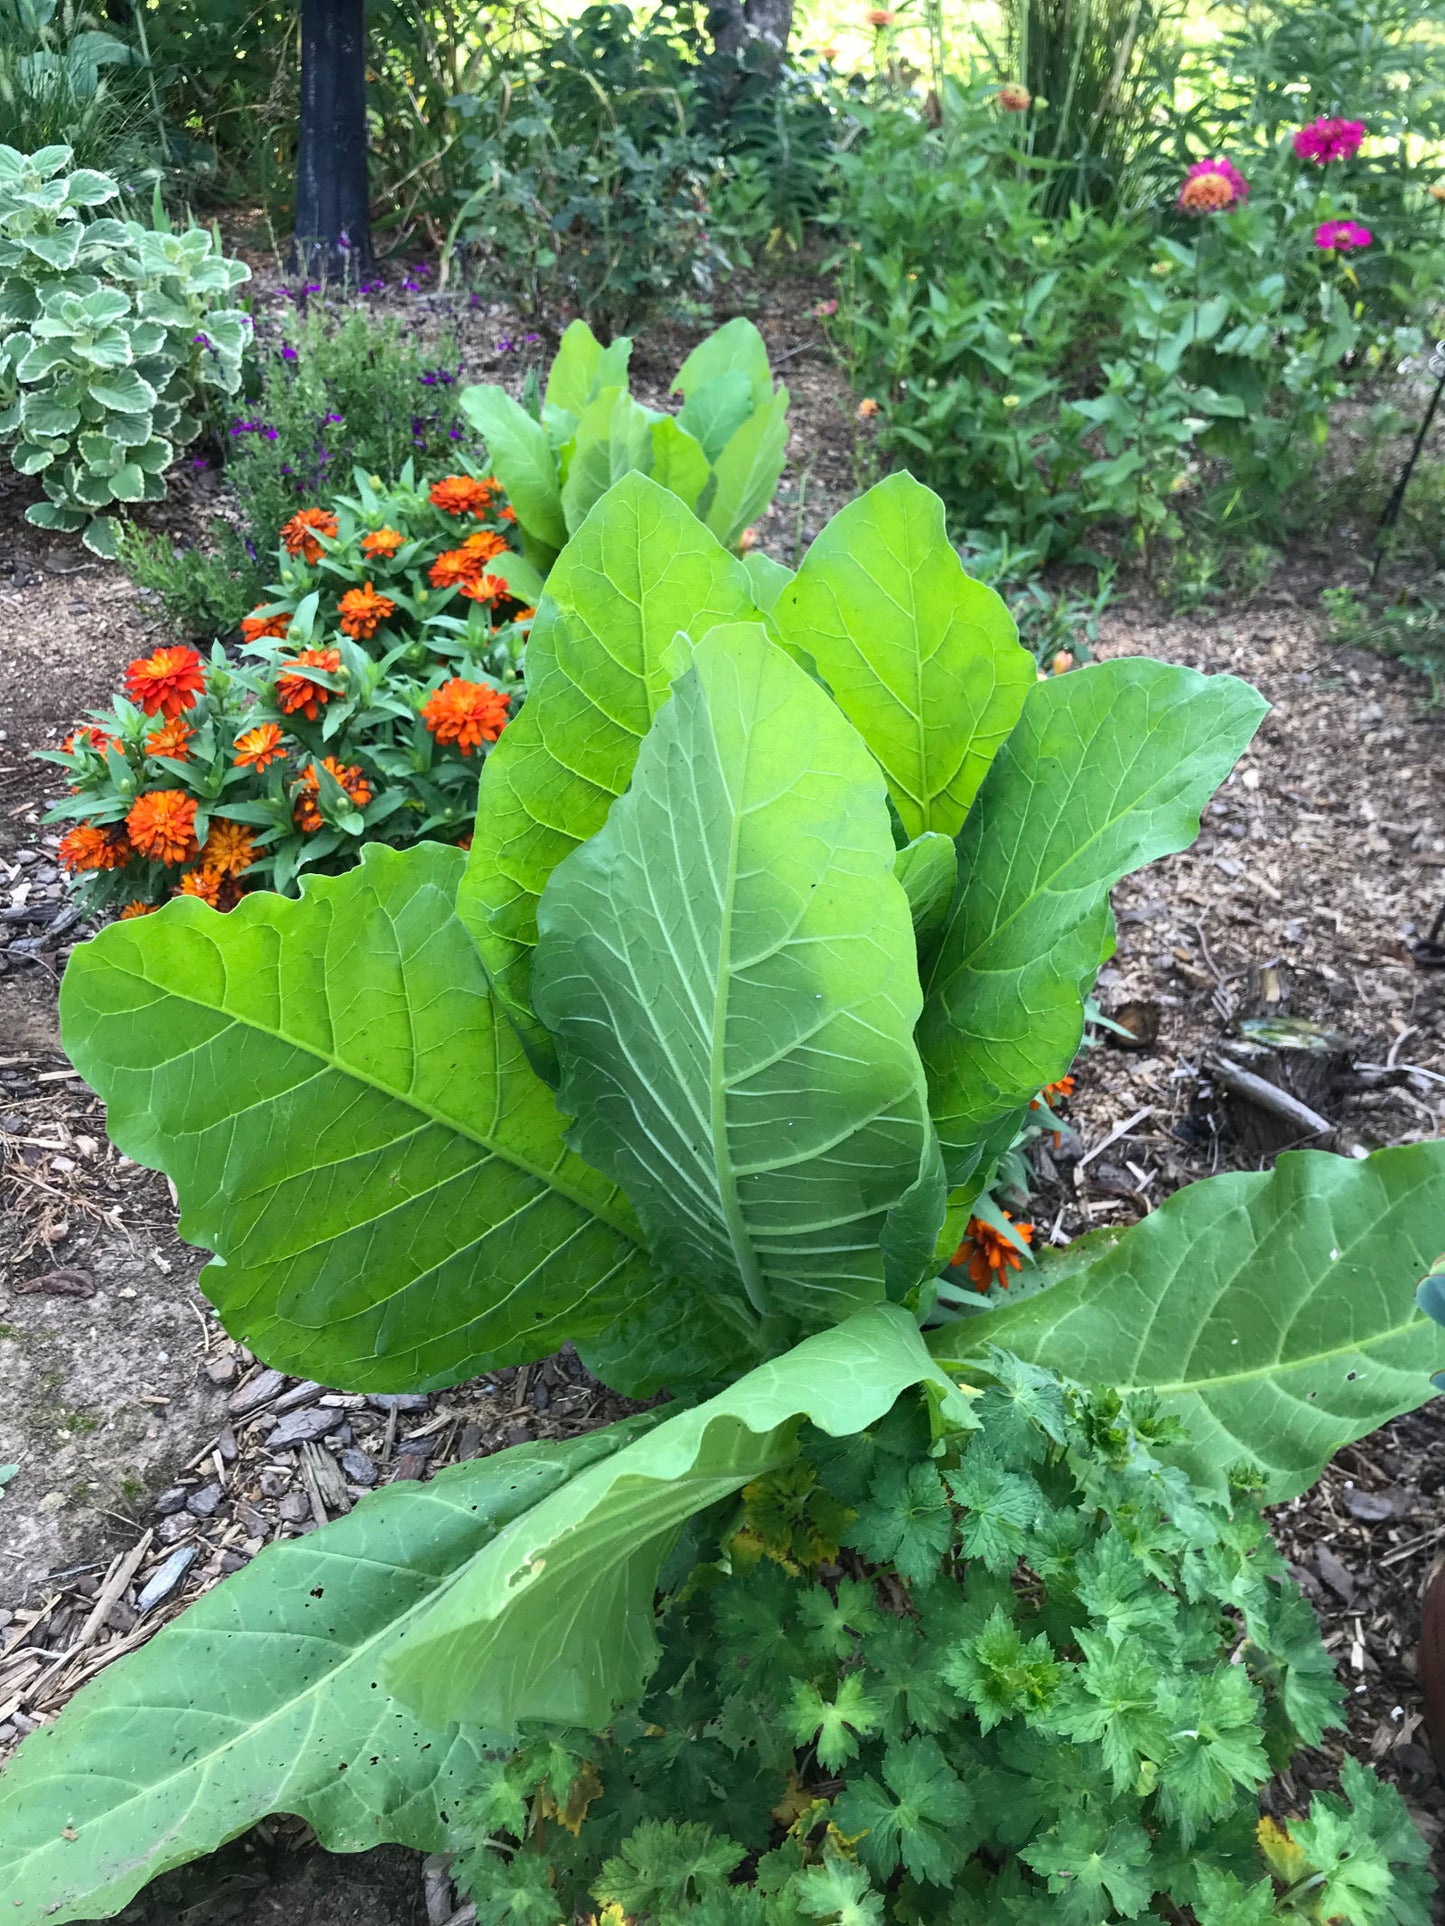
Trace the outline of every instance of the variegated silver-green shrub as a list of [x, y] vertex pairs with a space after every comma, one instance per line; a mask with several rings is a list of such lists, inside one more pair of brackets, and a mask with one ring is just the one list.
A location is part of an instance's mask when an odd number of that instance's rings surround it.
[[0, 434], [19, 473], [39, 476], [48, 499], [26, 510], [32, 524], [64, 532], [83, 531], [85, 543], [101, 555], [113, 553], [113, 508], [163, 497], [165, 471], [201, 429], [207, 391], [235, 394], [250, 330], [249, 316], [228, 302], [249, 269], [221, 253], [216, 236], [202, 227], [172, 228], [159, 213], [153, 226], [96, 213], [120, 196], [118, 182], [92, 169], [69, 170], [70, 149], [55, 145], [28, 156], [0, 145]]

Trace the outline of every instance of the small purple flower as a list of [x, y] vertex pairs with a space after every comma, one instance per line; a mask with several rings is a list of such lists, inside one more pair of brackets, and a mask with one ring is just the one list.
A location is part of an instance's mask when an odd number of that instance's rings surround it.
[[463, 438], [463, 430], [459, 425], [453, 424], [449, 431], [449, 438], [454, 441], [459, 440]]
[[422, 373], [418, 378], [423, 385], [432, 386], [440, 385], [445, 386], [450, 386], [455, 378], [453, 374], [444, 368], [439, 367]]
[[524, 338], [524, 345], [530, 346], [539, 344], [540, 336], [535, 333], [528, 333]]
[[280, 356], [284, 361], [293, 362], [299, 360], [298, 350], [292, 345], [288, 343], [283, 343], [279, 351]]
[[265, 426], [259, 430], [263, 437], [269, 441], [273, 442], [279, 440], [279, 430], [273, 426]]
[[351, 247], [347, 230], [344, 227], [340, 232], [337, 238], [337, 245], [340, 251], [345, 252], [349, 252]]
[[318, 293], [322, 291], [320, 283], [305, 284], [303, 292], [307, 294], [314, 293]]
[[504, 335], [497, 340], [496, 347], [498, 353], [510, 353], [514, 351], [514, 343], [510, 336]]
[[210, 466], [206, 458], [198, 456], [192, 459], [191, 465], [194, 471], [199, 471], [204, 470]]
[[420, 291], [421, 283], [415, 279], [407, 278], [402, 283], [403, 290], [414, 292]]
[[233, 438], [259, 431], [260, 424], [254, 422], [238, 420], [230, 427], [230, 433]]
[[323, 424], [342, 424], [345, 418], [340, 414], [332, 412], [328, 412], [323, 418]]
[[192, 337], [193, 344], [201, 346], [206, 349], [214, 351], [214, 345], [207, 334], [199, 332]]
[[257, 562], [259, 559], [257, 551], [252, 541], [247, 537], [245, 544], [249, 557], [253, 562]]

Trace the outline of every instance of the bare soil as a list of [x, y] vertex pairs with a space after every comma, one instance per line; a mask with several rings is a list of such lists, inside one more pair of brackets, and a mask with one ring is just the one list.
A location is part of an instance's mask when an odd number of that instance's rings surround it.
[[[1098, 1029], [1081, 1057], [1063, 1141], [1039, 1145], [1030, 1211], [1042, 1240], [1136, 1219], [1182, 1183], [1223, 1168], [1260, 1166], [1291, 1140], [1371, 1147], [1439, 1135], [1445, 1091], [1445, 979], [1411, 955], [1445, 898], [1442, 718], [1424, 713], [1421, 683], [1398, 665], [1333, 648], [1322, 638], [1318, 580], [1306, 558], [1247, 604], [1178, 620], [1138, 581], [1106, 620], [1101, 655], [1146, 654], [1255, 681], [1274, 705], [1258, 739], [1211, 809], [1195, 848], [1128, 881], [1116, 894], [1119, 949], [1098, 984], [1102, 1011], [1131, 1034]], [[262, 1366], [222, 1334], [194, 1286], [199, 1257], [178, 1243], [166, 1184], [120, 1159], [104, 1138], [102, 1112], [61, 1055], [54, 996], [73, 932], [33, 957], [0, 958], [0, 1460], [21, 1466], [0, 1500], [0, 1756], [77, 1686], [275, 1538], [313, 1529], [383, 1478], [423, 1477], [448, 1460], [605, 1421], [621, 1409], [564, 1357], [390, 1408], [282, 1379], [252, 1408]], [[1445, 1826], [1445, 1793], [1425, 1746], [1413, 1666], [1419, 1590], [1444, 1539], [1445, 1414], [1436, 1402], [1342, 1454], [1313, 1492], [1277, 1513], [1276, 1528], [1350, 1686], [1349, 1743], [1397, 1781], [1432, 1840]], [[159, 616], [116, 569], [22, 524], [27, 485], [3, 479], [0, 500], [0, 896], [48, 871], [54, 844], [37, 820], [52, 784], [30, 757], [116, 688], [125, 663], [165, 636]], [[414, 1855], [320, 1861], [281, 1823], [155, 1890], [125, 1916], [135, 1922], [289, 1919], [311, 1926], [421, 1921]], [[789, 563], [872, 469], [872, 450], [808, 307], [818, 288], [791, 284], [749, 302], [795, 395], [789, 470], [761, 533], [763, 547]], [[1326, 1080], [1311, 1095], [1332, 1137], [1294, 1136], [1221, 1090], [1209, 1060], [1261, 1014], [1310, 1022], [1336, 1035]], [[497, 342], [515, 323], [486, 310], [461, 313], [470, 378], [520, 373]], [[638, 391], [657, 404], [695, 334], [658, 328], [633, 364]], [[261, 1446], [287, 1411], [332, 1412], [331, 1427], [265, 1460], [291, 1469], [262, 1481]], [[152, 1535], [114, 1609], [87, 1635], [93, 1598], [148, 1532]], [[1329, 1776], [1337, 1751], [1310, 1758], [1273, 1795], [1283, 1806]], [[142, 1614], [138, 1595], [178, 1549], [195, 1553], [167, 1596]], [[386, 303], [441, 329], [459, 319], [453, 303], [387, 296]], [[184, 523], [187, 494], [166, 504], [167, 526]], [[77, 1272], [94, 1288], [78, 1296], [54, 1280]]]

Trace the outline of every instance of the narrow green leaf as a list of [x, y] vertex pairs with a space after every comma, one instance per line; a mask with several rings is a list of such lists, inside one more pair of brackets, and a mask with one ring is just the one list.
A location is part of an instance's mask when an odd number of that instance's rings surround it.
[[1065, 1074], [1082, 1038], [1085, 996], [1110, 945], [1109, 889], [1126, 873], [1193, 840], [1203, 806], [1252, 737], [1267, 705], [1246, 683], [1142, 659], [1097, 664], [1033, 685], [1016, 728], [993, 762], [957, 839], [959, 883], [925, 987], [925, 1007], [918, 1034], [951, 1183], [963, 1183], [1008, 1145], [1018, 1114], [1043, 1085]]
[[1038, 676], [1032, 656], [1018, 644], [1015, 622], [996, 591], [970, 578], [947, 538], [942, 501], [908, 474], [892, 475], [841, 510], [821, 532], [771, 614], [783, 642], [807, 650], [843, 710], [873, 750], [888, 777], [890, 794], [909, 838], [931, 829], [955, 836], [998, 748], [1011, 731]]
[[714, 489], [705, 518], [708, 526], [728, 548], [735, 546], [745, 528], [754, 522], [773, 498], [786, 458], [788, 390], [781, 386], [771, 400], [763, 404], [732, 435], [715, 459]]
[[654, 1430], [580, 1473], [509, 1526], [423, 1618], [385, 1672], [385, 1683], [422, 1718], [445, 1716], [505, 1729], [527, 1718], [597, 1729], [619, 1704], [639, 1695], [657, 1659], [652, 1602], [661, 1565], [685, 1519], [796, 1456], [799, 1421], [804, 1418], [832, 1436], [852, 1435], [878, 1420], [912, 1384], [927, 1381], [952, 1424], [971, 1425], [969, 1402], [930, 1360], [911, 1317], [895, 1305], [876, 1305], [760, 1366], [716, 1398], [659, 1423]]
[[705, 386], [720, 377], [738, 371], [748, 379], [753, 406], [760, 406], [771, 399], [773, 383], [766, 345], [756, 325], [746, 317], [738, 316], [722, 326], [697, 346], [687, 357], [672, 384], [672, 390], [690, 399]]
[[646, 1418], [565, 1443], [528, 1444], [369, 1495], [350, 1514], [315, 1533], [268, 1548], [243, 1570], [203, 1596], [141, 1650], [113, 1665], [50, 1725], [29, 1737], [0, 1780], [0, 1891], [12, 1926], [54, 1926], [116, 1912], [149, 1881], [212, 1850], [272, 1812], [306, 1819], [330, 1851], [358, 1851], [389, 1841], [432, 1852], [447, 1848], [456, 1801], [467, 1794], [480, 1763], [487, 1735], [453, 1724], [450, 1709], [426, 1726], [380, 1687], [381, 1667], [473, 1557], [508, 1525], [601, 1456], [622, 1446]]
[[579, 419], [562, 490], [562, 506], [569, 535], [575, 533], [600, 498], [627, 473], [648, 468], [652, 458], [651, 416], [623, 387], [605, 389], [584, 410]]
[[928, 1169], [935, 1193], [912, 1200], [929, 1219], [924, 1255], [929, 1257], [943, 1206], [942, 1186], [929, 1162], [932, 1134], [913, 1030], [921, 1005], [907, 897], [893, 875], [894, 851], [880, 771], [823, 690], [755, 625], [714, 628], [698, 645], [639, 752], [631, 784], [595, 837], [554, 870], [541, 898], [532, 994], [537, 1014], [556, 1040], [562, 1069], [560, 1107], [577, 1118], [568, 1141], [627, 1192], [662, 1270], [714, 1287], [764, 1318], [780, 1314], [813, 1329], [885, 1294], [902, 1297], [921, 1273], [886, 1274], [881, 1242], [889, 1218]]
[[652, 459], [651, 472], [653, 479], [678, 497], [690, 509], [695, 511], [703, 490], [711, 476], [711, 467], [701, 444], [670, 415], [652, 421], [650, 430]]
[[464, 388], [459, 399], [464, 413], [485, 439], [490, 465], [500, 481], [524, 531], [555, 554], [567, 540], [556, 461], [544, 428], [499, 387], [488, 384]]
[[1285, 1154], [1270, 1173], [1230, 1173], [1191, 1184], [1122, 1235], [1110, 1249], [1037, 1296], [941, 1327], [928, 1335], [933, 1351], [968, 1366], [993, 1345], [1079, 1381], [1155, 1391], [1186, 1423], [1190, 1444], [1175, 1455], [1200, 1484], [1222, 1491], [1230, 1466], [1249, 1460], [1265, 1473], [1271, 1502], [1306, 1490], [1335, 1452], [1432, 1396], [1431, 1372], [1445, 1366], [1445, 1333], [1414, 1308], [1414, 1286], [1445, 1243], [1445, 1143], [1437, 1141], [1381, 1151], [1362, 1162], [1312, 1150]]
[[426, 842], [403, 854], [375, 844], [346, 876], [310, 879], [299, 902], [255, 891], [227, 916], [180, 898], [153, 917], [114, 924], [75, 953], [61, 994], [65, 1044], [77, 1068], [108, 1103], [110, 1135], [127, 1154], [170, 1175], [181, 1197], [181, 1235], [217, 1253], [203, 1284], [230, 1330], [274, 1366], [350, 1389], [399, 1390], [454, 1382], [486, 1367], [536, 1357], [603, 1324], [650, 1284], [625, 1200], [562, 1145], [562, 1121], [491, 996], [476, 953], [452, 910], [461, 853]]
[[538, 895], [557, 861], [601, 827], [613, 800], [630, 781], [638, 745], [671, 688], [666, 658], [680, 629], [698, 635], [720, 622], [754, 617], [747, 574], [669, 491], [635, 473], [610, 490], [554, 567], [528, 644], [528, 700], [484, 764], [473, 847], [458, 899], [458, 913], [477, 943], [503, 1005], [546, 1063], [551, 1046], [530, 1012], [529, 987]]

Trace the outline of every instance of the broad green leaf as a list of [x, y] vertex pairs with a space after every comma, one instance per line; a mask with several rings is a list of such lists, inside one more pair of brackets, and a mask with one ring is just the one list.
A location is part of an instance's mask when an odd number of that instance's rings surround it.
[[619, 337], [604, 349], [584, 319], [573, 319], [563, 334], [549, 372], [544, 399], [544, 418], [550, 424], [555, 416], [566, 414], [575, 423], [593, 400], [606, 388], [626, 386], [632, 341], [627, 337]]
[[487, 383], [462, 390], [459, 405], [486, 442], [489, 463], [503, 487], [525, 533], [549, 553], [530, 557], [543, 567], [567, 540], [556, 460], [544, 428], [500, 388]]
[[623, 387], [605, 390], [584, 409], [579, 420], [562, 489], [563, 511], [569, 535], [574, 534], [599, 499], [623, 476], [638, 469], [646, 470], [652, 456], [651, 416]]
[[50, 437], [70, 435], [80, 425], [81, 417], [79, 409], [56, 401], [50, 394], [40, 391], [32, 391], [25, 394], [22, 401], [22, 418], [25, 429], [32, 435]]
[[194, 1860], [273, 1812], [293, 1813], [310, 1823], [330, 1851], [358, 1851], [388, 1841], [431, 1852], [447, 1848], [456, 1801], [469, 1793], [487, 1736], [453, 1724], [451, 1712], [425, 1726], [379, 1686], [382, 1665], [469, 1563], [508, 1524], [651, 1421], [645, 1418], [564, 1443], [533, 1443], [444, 1470], [432, 1482], [394, 1485], [364, 1498], [351, 1513], [315, 1533], [270, 1547], [78, 1695], [55, 1723], [32, 1734], [0, 1780], [0, 1891], [12, 1926], [50, 1926], [112, 1914], [162, 1871]]
[[528, 991], [539, 892], [558, 860], [601, 827], [611, 805], [630, 780], [638, 746], [671, 688], [666, 658], [680, 629], [698, 636], [717, 623], [754, 617], [747, 574], [671, 493], [636, 473], [608, 492], [553, 569], [527, 644], [528, 699], [484, 763], [473, 846], [456, 907], [477, 944], [503, 1005], [546, 1062], [551, 1047], [531, 1014]]
[[757, 407], [771, 400], [773, 390], [772, 375], [766, 346], [756, 325], [744, 316], [738, 316], [722, 326], [697, 346], [687, 357], [672, 384], [672, 391], [682, 393], [689, 401], [704, 387], [719, 377], [738, 371], [747, 378], [753, 405]]
[[957, 855], [953, 839], [937, 831], [926, 831], [896, 853], [893, 869], [907, 896], [920, 962], [927, 960], [942, 930], [957, 880]]
[[801, 1419], [834, 1436], [852, 1435], [880, 1419], [908, 1387], [924, 1381], [953, 1426], [973, 1424], [968, 1401], [930, 1360], [911, 1317], [898, 1306], [878, 1304], [758, 1367], [719, 1396], [658, 1424], [650, 1433], [581, 1472], [501, 1533], [422, 1619], [384, 1673], [385, 1683], [422, 1718], [450, 1717], [504, 1730], [527, 1718], [597, 1729], [619, 1704], [639, 1695], [657, 1659], [653, 1598], [661, 1564], [686, 1518], [795, 1457]]
[[562, 1120], [492, 998], [476, 953], [452, 910], [461, 853], [426, 842], [405, 853], [370, 844], [351, 873], [307, 881], [300, 901], [255, 891], [227, 916], [180, 898], [153, 917], [114, 924], [75, 953], [63, 984], [62, 1019], [71, 1060], [109, 1105], [108, 1130], [125, 1153], [170, 1175], [180, 1196], [182, 1236], [217, 1253], [203, 1284], [229, 1329], [275, 1367], [351, 1389], [402, 1390], [454, 1382], [486, 1367], [536, 1357], [604, 1323], [648, 1286], [648, 1269], [625, 1201], [562, 1145]]
[[1204, 804], [1249, 742], [1267, 706], [1252, 688], [1230, 676], [1209, 676], [1144, 658], [1092, 665], [1033, 685], [1015, 729], [992, 763], [957, 840], [959, 882], [935, 957], [925, 976], [925, 1007], [918, 1034], [951, 1183], [962, 1183], [1006, 1147], [1022, 1109], [1043, 1085], [1065, 1074], [1082, 1038], [1085, 996], [1110, 945], [1109, 889], [1126, 873], [1193, 841]]
[[697, 439], [710, 463], [716, 460], [729, 440], [753, 414], [756, 406], [750, 381], [743, 371], [734, 369], [718, 375], [692, 392], [677, 415], [680, 426]]
[[767, 613], [773, 608], [782, 592], [794, 578], [794, 571], [754, 547], [742, 557], [752, 585], [754, 599], [759, 609]]
[[1120, 1237], [1114, 1247], [1038, 1296], [942, 1327], [928, 1335], [934, 1354], [969, 1364], [994, 1345], [1081, 1382], [1155, 1391], [1187, 1424], [1189, 1445], [1173, 1453], [1200, 1484], [1221, 1491], [1231, 1465], [1250, 1460], [1265, 1473], [1272, 1502], [1305, 1491], [1334, 1452], [1432, 1396], [1430, 1373], [1445, 1364], [1445, 1334], [1414, 1307], [1414, 1286], [1445, 1241], [1445, 1143], [1437, 1141], [1384, 1150], [1362, 1162], [1312, 1150], [1285, 1154], [1271, 1173], [1229, 1173], [1189, 1185]]
[[[781, 1314], [813, 1329], [885, 1294], [902, 1297], [923, 1273], [885, 1274], [884, 1229], [929, 1165], [928, 1093], [912, 1035], [921, 1005], [908, 900], [892, 872], [895, 854], [878, 767], [826, 693], [755, 625], [715, 628], [699, 644], [639, 751], [631, 785], [596, 836], [552, 872], [539, 905], [532, 1003], [556, 1042], [562, 1070], [559, 1106], [576, 1119], [567, 1141], [627, 1192], [662, 1271], [713, 1287], [765, 1319]], [[924, 1256], [930, 1256], [943, 1205], [941, 1182], [912, 1202], [929, 1217]]]
[[752, 524], [772, 500], [786, 459], [788, 390], [781, 386], [770, 401], [762, 405], [734, 432], [715, 459], [714, 487], [705, 517], [707, 525], [728, 548], [735, 546], [745, 528]]
[[131, 368], [119, 368], [90, 379], [88, 386], [89, 396], [107, 409], [123, 413], [139, 412], [152, 406], [157, 400], [156, 390]]
[[905, 472], [891, 476], [842, 509], [818, 536], [771, 614], [783, 642], [806, 649], [838, 702], [882, 764], [905, 832], [911, 839], [930, 829], [955, 836], [993, 757], [1016, 722], [1038, 674], [1032, 655], [1018, 644], [1016, 626], [998, 593], [969, 577], [947, 537], [942, 501]]
[[521, 599], [535, 607], [539, 602], [545, 590], [545, 581], [539, 571], [523, 556], [512, 550], [508, 550], [488, 560], [487, 571], [505, 582], [514, 597]]
[[650, 472], [654, 480], [674, 494], [695, 512], [701, 494], [711, 475], [711, 467], [701, 444], [669, 414], [652, 421], [650, 430], [652, 460]]

